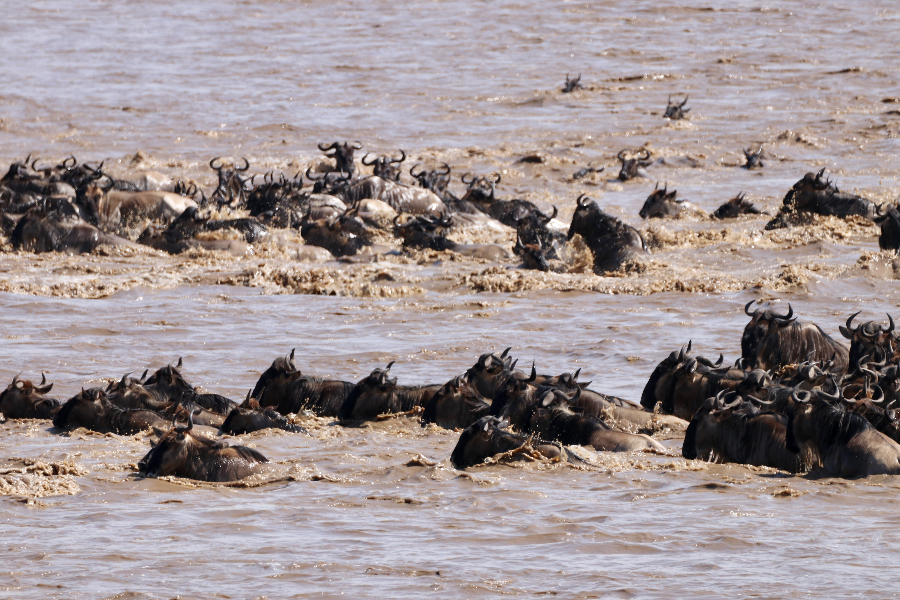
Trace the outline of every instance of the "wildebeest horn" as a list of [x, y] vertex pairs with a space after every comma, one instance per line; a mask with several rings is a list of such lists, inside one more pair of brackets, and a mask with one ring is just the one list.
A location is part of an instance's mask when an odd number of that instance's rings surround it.
[[511, 347], [507, 347], [501, 354], [500, 357], [505, 359], [511, 349]]
[[724, 360], [724, 356], [721, 352], [718, 360], [713, 364], [717, 367], [721, 366]]
[[577, 206], [584, 208], [588, 206], [591, 201], [587, 194], [583, 193], [579, 195], [576, 201]]
[[351, 146], [353, 149], [357, 150], [362, 148], [363, 146], [363, 144], [362, 143], [358, 141], [354, 141], [354, 142]]
[[122, 385], [124, 385], [127, 383], [127, 379], [131, 372], [127, 372], [129, 373], [124, 374], [120, 381], [121, 386]]
[[572, 376], [573, 382], [578, 380], [577, 379], [581, 371], [581, 368], [578, 368], [573, 374], [573, 378]]
[[331, 145], [323, 147], [323, 144], [321, 143], [318, 144], [318, 148], [322, 151], [327, 151], [335, 148], [339, 145], [337, 141], [336, 141], [331, 144]]
[[[210, 162], [209, 164], [212, 169], [219, 171], [225, 166], [221, 163], [221, 157], [214, 157]], [[220, 162], [219, 166], [215, 166], [215, 161], [220, 161]]]
[[895, 327], [894, 321], [889, 313], [886, 313], [888, 317], [889, 321], [889, 325], [888, 329], [884, 330], [886, 332], [884, 333], [889, 333], [893, 331]]
[[811, 395], [809, 391], [801, 391], [795, 388], [791, 391], [791, 397], [795, 402], [804, 403], [808, 403]]
[[853, 334], [857, 331], [853, 329], [851, 324], [853, 320], [861, 311], [857, 311], [848, 318], [846, 322], [846, 328], [839, 328], [841, 333], [844, 337], [848, 339], [852, 339]]
[[305, 176], [311, 181], [318, 181], [324, 179], [326, 175], [324, 174], [319, 177], [313, 177], [312, 174], [311, 167], [310, 167], [305, 171]]
[[793, 315], [793, 311], [791, 306], [789, 302], [789, 310], [787, 314], [783, 316], [773, 315], [773, 320], [779, 324], [787, 324], [791, 319]]
[[466, 185], [471, 185], [475, 182], [476, 178], [473, 174], [470, 180], [466, 182], [466, 175], [469, 173], [465, 173], [461, 175], [461, 182]]
[[617, 158], [624, 163], [626, 159], [625, 160], [625, 155], [627, 151], [623, 149], [617, 154]]
[[406, 159], [406, 155], [404, 150], [400, 148], [401, 155], [402, 155], [400, 159], [393, 159], [392, 157], [388, 157], [388, 161], [391, 163], [398, 164], [404, 162]]
[[244, 172], [248, 170], [250, 166], [250, 164], [247, 158], [246, 157], [242, 157], [242, 161], [243, 159], [245, 163], [245, 165], [243, 168], [239, 168], [235, 166], [235, 170], [238, 171]]
[[444, 170], [440, 172], [441, 174], [445, 175], [449, 175], [451, 171], [451, 167], [445, 162], [443, 162]]
[[395, 364], [396, 361], [391, 361], [386, 367], [383, 371], [386, 375], [389, 372], [393, 364]]
[[510, 365], [509, 369], [511, 370], [511, 371], [515, 369], [516, 366], [519, 359], [515, 359]]
[[494, 185], [499, 185], [499, 184], [501, 181], [501, 176], [499, 173], [495, 173], [495, 178]]
[[539, 403], [542, 407], [546, 407], [550, 405], [553, 401], [555, 397], [553, 390], [548, 390], [540, 397]]
[[421, 164], [422, 163], [416, 163], [410, 168], [409, 173], [412, 177], [417, 178], [426, 172], [423, 168], [418, 174], [414, 173], [415, 168]]
[[746, 315], [751, 317], [755, 317], [759, 310], [759, 309], [755, 310], [752, 314], [749, 310], [750, 306], [754, 304], [757, 300], [752, 300], [746, 304], [744, 310]]
[[533, 361], [530, 377], [525, 381], [530, 382], [534, 382], [536, 379], [537, 375], [536, 371], [535, 362]]
[[181, 369], [183, 364], [182, 357], [179, 357], [178, 361], [176, 365], [176, 368]]
[[377, 156], [370, 162], [366, 162], [366, 158], [369, 156], [370, 152], [367, 152], [362, 158], [361, 160], [362, 164], [366, 166], [370, 166], [376, 163], [378, 159]]
[[680, 107], [684, 107], [689, 98], [690, 97], [686, 95], [684, 101], [678, 106]]

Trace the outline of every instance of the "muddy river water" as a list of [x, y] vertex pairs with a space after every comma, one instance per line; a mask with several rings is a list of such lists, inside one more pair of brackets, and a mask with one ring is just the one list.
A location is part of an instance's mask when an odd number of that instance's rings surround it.
[[[466, 0], [279, 3], [195, 0], [180, 3], [32, 2], [6, 11], [0, 27], [0, 168], [32, 152], [50, 162], [72, 154], [121, 172], [146, 167], [214, 185], [207, 161], [217, 155], [247, 156], [254, 172], [297, 172], [319, 156], [315, 143], [355, 138], [375, 153], [404, 149], [414, 161], [451, 164], [455, 173], [501, 173], [497, 196], [528, 198], [569, 222], [580, 192], [641, 230], [654, 252], [640, 265], [601, 277], [571, 261], [569, 272], [544, 274], [446, 252], [396, 253], [351, 263], [298, 263], [287, 234], [234, 255], [201, 251], [174, 257], [138, 248], [81, 256], [17, 253], [0, 239], [0, 381], [46, 374], [56, 397], [181, 358], [190, 382], [239, 400], [273, 359], [295, 348], [301, 371], [355, 381], [392, 360], [400, 383], [443, 383], [472, 365], [480, 353], [512, 347], [510, 354], [548, 374], [580, 369], [593, 388], [637, 401], [654, 364], [689, 340], [706, 357], [738, 358], [746, 301], [769, 299], [838, 336], [837, 326], [858, 309], [871, 320], [900, 306], [893, 256], [878, 252], [878, 228], [862, 220], [817, 218], [793, 229], [764, 232], [765, 215], [722, 222], [703, 218], [641, 221], [637, 211], [658, 180], [708, 213], [740, 191], [773, 215], [793, 182], [823, 166], [842, 188], [880, 202], [896, 201], [900, 188], [899, 9], [892, 2], [796, 2], [786, 6], [749, 2], [478, 2]], [[896, 477], [814, 480], [771, 471], [682, 460], [680, 438], [663, 439], [673, 456], [597, 454], [584, 464], [485, 465], [460, 473], [448, 461], [459, 434], [400, 418], [357, 429], [300, 416], [311, 436], [269, 431], [226, 440], [253, 446], [273, 461], [273, 482], [253, 488], [207, 487], [135, 477], [134, 466], [150, 447], [146, 436], [60, 435], [46, 421], [0, 423], [0, 598], [562, 597], [889, 597], [900, 566]], [[648, 179], [618, 182], [618, 151], [643, 146], [653, 152]], [[662, 117], [669, 94], [689, 94], [689, 119], [669, 122]], [[510, 250], [515, 236], [461, 231], [461, 241], [494, 241]], [[742, 149], [763, 146], [765, 169], [744, 170]], [[561, 94], [565, 74], [581, 74], [585, 90]], [[588, 164], [608, 170], [574, 181], [572, 174]]]

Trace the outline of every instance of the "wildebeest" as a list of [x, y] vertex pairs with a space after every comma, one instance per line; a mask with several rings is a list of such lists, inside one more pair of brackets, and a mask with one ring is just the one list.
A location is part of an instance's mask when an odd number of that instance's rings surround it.
[[131, 435], [155, 427], [165, 427], [169, 421], [168, 417], [153, 410], [139, 409], [122, 409], [111, 402], [103, 388], [90, 388], [80, 392], [66, 402], [53, 417], [54, 426], [61, 429], [82, 427], [100, 433], [114, 433], [120, 435]]
[[793, 213], [803, 212], [835, 216], [845, 218], [852, 215], [857, 215], [873, 220], [877, 217], [876, 205], [868, 200], [859, 196], [842, 192], [829, 180], [822, 180], [825, 168], [816, 173], [808, 173], [791, 188], [786, 195], [779, 213], [765, 227], [766, 231], [790, 225], [788, 216]]
[[798, 453], [806, 464], [826, 475], [847, 478], [856, 478], [882, 474], [900, 474], [900, 445], [877, 430], [864, 418], [858, 414], [848, 411], [841, 405], [836, 406], [808, 391], [795, 391], [792, 395], [792, 409], [788, 411], [787, 436], [787, 448]]
[[366, 198], [380, 200], [386, 203], [399, 213], [422, 214], [443, 214], [447, 212], [446, 204], [433, 192], [425, 188], [413, 187], [373, 175], [365, 177], [353, 182], [335, 193], [342, 198], [345, 203], [352, 205]]
[[240, 435], [270, 428], [282, 430], [293, 433], [308, 433], [306, 429], [290, 422], [281, 414], [272, 407], [263, 407], [248, 394], [246, 401], [231, 411], [222, 424], [220, 428], [223, 433], [234, 435]]
[[453, 250], [458, 244], [446, 238], [446, 232], [451, 228], [451, 220], [443, 216], [433, 217], [422, 215], [411, 216], [402, 221], [403, 215], [397, 215], [394, 219], [394, 235], [403, 240], [403, 246], [407, 248], [424, 249], [430, 249], [439, 251], [448, 250]]
[[508, 378], [514, 376], [516, 362], [508, 354], [511, 348], [507, 348], [499, 355], [492, 353], [486, 353], [481, 355], [476, 363], [466, 371], [465, 376], [467, 381], [484, 397], [492, 400], [500, 388]]
[[522, 244], [521, 237], [517, 231], [516, 242], [513, 249], [514, 253], [521, 258], [523, 262], [522, 266], [527, 269], [536, 270], [546, 272], [551, 270], [548, 258], [543, 248], [540, 244], [540, 240], [535, 244]]
[[188, 426], [179, 428], [173, 420], [171, 429], [161, 437], [159, 441], [138, 463], [139, 473], [144, 476], [173, 476], [209, 482], [224, 482], [241, 480], [259, 472], [268, 459], [256, 450], [243, 446], [228, 446], [223, 442], [211, 440], [191, 433], [193, 423], [189, 414]]
[[593, 269], [595, 273], [601, 274], [607, 271], [615, 271], [626, 262], [640, 258], [648, 254], [643, 238], [637, 230], [613, 216], [604, 213], [593, 200], [582, 194], [577, 200], [577, 206], [566, 238], [571, 240], [575, 234], [579, 234], [593, 253], [594, 262]]
[[742, 150], [746, 161], [742, 167], [746, 169], [754, 169], [763, 168], [765, 165], [762, 160], [762, 145], [760, 145], [759, 149], [755, 152], [749, 149]]
[[18, 221], [10, 237], [10, 241], [15, 249], [39, 253], [47, 252], [86, 253], [92, 252], [102, 245], [115, 246], [135, 246], [129, 240], [106, 233], [82, 219], [77, 210], [67, 201], [52, 201], [45, 204], [48, 208], [36, 206], [23, 215]]
[[572, 177], [573, 180], [577, 180], [582, 179], [592, 173], [602, 173], [605, 169], [605, 167], [593, 167], [589, 166], [580, 169], [573, 174]]
[[717, 219], [735, 218], [743, 214], [769, 214], [756, 208], [750, 201], [746, 200], [746, 196], [743, 192], [739, 192], [738, 195], [723, 204], [712, 213], [711, 217]]
[[338, 412], [355, 384], [343, 381], [303, 375], [294, 362], [294, 349], [289, 356], [277, 358], [267, 370], [262, 373], [251, 393], [252, 397], [257, 399], [262, 407], [272, 406], [284, 415], [310, 410], [320, 417], [337, 416]]
[[339, 410], [338, 417], [341, 422], [368, 421], [376, 419], [379, 415], [394, 413], [406, 413], [417, 407], [424, 406], [442, 386], [438, 385], [403, 386], [397, 385], [397, 378], [389, 378], [389, 372], [394, 360], [383, 369], [377, 368], [355, 385]]
[[233, 231], [241, 234], [247, 243], [256, 243], [268, 235], [268, 228], [254, 217], [244, 218], [216, 220], [203, 217], [196, 207], [188, 207], [183, 213], [171, 221], [164, 231], [150, 225], [142, 232], [138, 239], [139, 243], [173, 254], [177, 254], [193, 248], [204, 248], [210, 250], [229, 250], [232, 240], [223, 239], [215, 240], [199, 239], [203, 234], [215, 231]]
[[576, 402], [581, 393], [579, 388], [571, 398], [559, 390], [546, 390], [532, 406], [528, 418], [528, 431], [548, 440], [557, 441], [565, 445], [585, 445], [601, 451], [622, 452], [652, 450], [664, 452], [665, 448], [660, 443], [646, 435], [625, 433], [611, 428], [599, 418], [573, 412], [569, 405]]
[[463, 374], [452, 379], [442, 386], [425, 405], [421, 420], [423, 426], [432, 423], [447, 429], [466, 428], [482, 417], [487, 415], [490, 409], [490, 405], [474, 386], [468, 382], [467, 375]]
[[6, 419], [52, 419], [61, 406], [60, 400], [45, 396], [54, 387], [52, 383], [46, 383], [46, 377], [42, 373], [42, 380], [40, 385], [34, 385], [30, 380], [20, 380], [18, 375], [14, 377], [11, 383], [0, 395], [0, 412]]
[[685, 107], [689, 97], [686, 95], [681, 103], [672, 100], [672, 95], [669, 95], [664, 117], [671, 120], [682, 120], [691, 109]]
[[463, 431], [451, 455], [451, 462], [454, 467], [461, 470], [484, 463], [485, 460], [499, 454], [519, 452], [531, 456], [535, 454], [543, 458], [552, 459], [559, 458], [563, 452], [559, 445], [537, 441], [533, 443], [530, 437], [505, 431], [508, 423], [494, 416], [485, 416], [480, 419]]
[[450, 181], [451, 168], [447, 163], [443, 163], [443, 169], [433, 169], [429, 170], [421, 168], [416, 172], [417, 163], [410, 168], [409, 173], [417, 182], [420, 187], [430, 190], [434, 193], [446, 203], [449, 201], [454, 207], [458, 209], [456, 205], [459, 201], [448, 189]]
[[233, 401], [221, 395], [210, 393], [197, 393], [194, 387], [185, 379], [180, 370], [184, 364], [180, 358], [174, 367], [170, 364], [160, 368], [149, 377], [144, 383], [145, 387], [170, 399], [177, 402], [190, 401], [205, 409], [223, 416], [227, 415], [238, 404]]
[[849, 354], [848, 348], [828, 335], [817, 324], [797, 322], [790, 304], [786, 315], [778, 315], [772, 309], [749, 311], [752, 301], [745, 306], [745, 313], [752, 319], [745, 327], [741, 340], [742, 356], [749, 368], [766, 370], [807, 360], [824, 363], [833, 360], [833, 371], [839, 373], [847, 370]]
[[351, 144], [348, 142], [340, 143], [336, 141], [330, 145], [318, 144], [318, 148], [326, 154], [327, 157], [335, 159], [335, 166], [334, 171], [349, 173], [352, 178], [356, 171], [356, 166], [354, 160], [354, 151], [363, 148], [362, 144], [356, 141]]
[[383, 179], [399, 183], [401, 170], [399, 166], [406, 158], [405, 152], [401, 149], [401, 158], [395, 159], [389, 156], [381, 157], [376, 157], [369, 162], [365, 162], [369, 154], [364, 155], [361, 161], [363, 165], [369, 166], [373, 166], [373, 175], [380, 177]]
[[882, 211], [879, 207], [875, 222], [880, 225], [881, 231], [878, 241], [880, 250], [889, 250], [896, 251], [900, 250], [900, 213], [895, 206], [890, 206], [886, 211]]
[[656, 218], [677, 217], [688, 212], [697, 212], [696, 206], [682, 199], [677, 199], [677, 190], [668, 191], [666, 183], [663, 189], [658, 189], [658, 182], [653, 192], [647, 199], [639, 212], [640, 218]]
[[577, 77], [569, 79], [569, 75], [567, 72], [566, 76], [566, 80], [564, 86], [561, 90], [562, 93], [570, 93], [576, 90], [583, 89], [583, 87], [580, 83], [581, 77], [581, 73], [579, 73]]
[[641, 149], [635, 152], [631, 152], [627, 150], [623, 150], [618, 153], [617, 158], [622, 164], [617, 178], [622, 181], [627, 181], [639, 177], [646, 178], [649, 176], [644, 168], [652, 164], [650, 151], [645, 149]]
[[786, 447], [787, 424], [788, 420], [785, 415], [761, 410], [759, 406], [733, 392], [727, 394], [721, 392], [716, 397], [707, 399], [694, 416], [686, 432], [681, 453], [686, 459], [697, 459], [721, 463], [735, 463], [759, 466], [767, 466], [794, 473], [803, 469], [797, 454]]
[[208, 165], [217, 172], [218, 178], [217, 186], [210, 198], [220, 205], [226, 205], [235, 207], [245, 204], [250, 178], [246, 178], [240, 175], [249, 170], [250, 164], [247, 159], [243, 157], [244, 167], [238, 167], [234, 164], [227, 164], [219, 157], [214, 157]]
[[897, 337], [894, 333], [895, 325], [891, 315], [887, 314], [889, 324], [887, 328], [874, 322], [870, 321], [853, 328], [852, 323], [854, 319], [862, 311], [858, 311], [850, 316], [846, 322], [846, 326], [839, 326], [839, 330], [843, 337], [851, 341], [848, 358], [848, 365], [856, 365], [864, 356], [886, 358], [893, 363], [897, 359], [896, 352], [900, 347]]
[[336, 257], [345, 256], [353, 256], [372, 244], [369, 227], [355, 215], [353, 209], [348, 209], [338, 217], [316, 219], [310, 218], [308, 210], [304, 217], [301, 226], [301, 234], [307, 244], [324, 248]]

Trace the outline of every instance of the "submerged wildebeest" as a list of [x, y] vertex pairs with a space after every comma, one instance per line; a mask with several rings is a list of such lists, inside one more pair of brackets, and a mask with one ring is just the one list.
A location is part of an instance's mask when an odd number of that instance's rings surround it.
[[11, 383], [0, 395], [0, 412], [6, 419], [52, 419], [61, 406], [61, 402], [57, 399], [45, 396], [53, 387], [52, 383], [46, 383], [46, 377], [42, 373], [42, 380], [40, 385], [34, 385], [30, 380], [20, 380], [18, 375], [14, 377]]
[[38, 253], [49, 252], [84, 253], [92, 252], [101, 246], [135, 246], [129, 240], [106, 233], [83, 219], [77, 209], [67, 200], [49, 200], [41, 206], [33, 207], [19, 219], [10, 237], [10, 241], [15, 249]]
[[394, 413], [407, 413], [417, 407], [423, 407], [442, 386], [438, 385], [421, 385], [417, 386], [397, 385], [397, 378], [388, 378], [394, 360], [383, 369], [377, 368], [354, 386], [338, 413], [338, 417], [341, 422], [368, 421], [373, 420], [382, 415]]
[[268, 459], [256, 450], [243, 446], [228, 446], [224, 442], [212, 440], [192, 433], [193, 422], [189, 413], [187, 427], [178, 427], [173, 419], [171, 429], [161, 437], [159, 441], [138, 463], [139, 473], [144, 476], [172, 476], [211, 482], [223, 482], [240, 480], [259, 472]]
[[355, 384], [350, 382], [303, 375], [294, 362], [294, 349], [289, 356], [276, 358], [268, 369], [262, 373], [251, 393], [251, 397], [256, 398], [263, 407], [274, 406], [282, 415], [295, 414], [309, 409], [320, 417], [337, 416], [339, 410]]
[[793, 473], [799, 472], [802, 468], [798, 455], [787, 448], [786, 440], [788, 418], [784, 415], [764, 410], [766, 404], [745, 399], [734, 392], [720, 392], [716, 397], [707, 399], [694, 416], [686, 432], [681, 453], [686, 459], [698, 459], [720, 463], [735, 463], [776, 468]]
[[645, 169], [648, 165], [652, 164], [650, 151], [645, 149], [641, 149], [635, 152], [631, 152], [627, 150], [623, 150], [618, 153], [617, 158], [622, 164], [617, 178], [622, 181], [630, 180], [639, 177], [645, 178], [649, 177]]
[[351, 144], [348, 142], [340, 143], [336, 141], [329, 145], [319, 143], [318, 148], [325, 153], [326, 156], [335, 160], [335, 166], [332, 171], [345, 172], [353, 176], [356, 171], [356, 166], [354, 160], [354, 151], [363, 148], [362, 144], [356, 141]]
[[180, 358], [174, 367], [170, 364], [159, 369], [146, 380], [143, 386], [175, 402], [190, 401], [205, 409], [223, 416], [227, 415], [238, 404], [233, 401], [221, 395], [209, 393], [197, 393], [194, 387], [185, 379], [180, 370], [184, 364]]
[[878, 241], [879, 241], [879, 249], [896, 251], [900, 250], [900, 213], [895, 206], [890, 206], [885, 212], [879, 207], [875, 222], [880, 225], [881, 231]]
[[155, 427], [165, 427], [169, 421], [168, 417], [153, 410], [141, 409], [122, 409], [111, 402], [103, 388], [90, 388], [80, 392], [66, 402], [53, 417], [53, 425], [61, 429], [82, 427], [100, 433], [114, 433], [120, 435], [131, 435]]
[[508, 423], [494, 416], [484, 416], [463, 431], [451, 455], [451, 463], [457, 469], [464, 469], [484, 463], [486, 459], [505, 453], [518, 453], [533, 458], [538, 457], [548, 459], [560, 458], [564, 451], [556, 444], [538, 441], [524, 435], [512, 433], [506, 430]]
[[401, 149], [401, 158], [395, 159], [389, 156], [372, 158], [371, 162], [367, 162], [368, 152], [361, 160], [362, 164], [366, 166], [373, 166], [373, 175], [380, 177], [383, 179], [399, 183], [401, 171], [399, 165], [406, 160], [406, 153]]
[[530, 413], [527, 417], [528, 431], [544, 439], [557, 441], [565, 445], [585, 445], [601, 451], [622, 452], [652, 450], [664, 452], [665, 448], [660, 443], [646, 435], [625, 433], [612, 428], [596, 416], [586, 415], [573, 412], [569, 405], [576, 404], [582, 392], [579, 388], [572, 397], [559, 390], [550, 389], [545, 391], [530, 408]]
[[605, 167], [593, 167], [589, 166], [580, 169], [573, 174], [572, 177], [573, 180], [578, 180], [583, 178], [587, 176], [592, 173], [602, 173], [605, 169]]
[[756, 208], [750, 201], [746, 200], [746, 196], [743, 192], [739, 192], [738, 195], [723, 204], [711, 214], [712, 218], [718, 219], [735, 218], [743, 214], [769, 214]]
[[684, 119], [686, 115], [691, 109], [685, 107], [689, 97], [686, 95], [681, 103], [672, 100], [672, 95], [669, 95], [664, 117], [671, 120], [679, 120]]
[[848, 348], [828, 335], [817, 324], [797, 322], [790, 304], [786, 315], [778, 315], [772, 309], [749, 311], [752, 301], [745, 306], [745, 313], [752, 318], [745, 328], [741, 340], [742, 355], [748, 368], [766, 370], [792, 364], [797, 364], [805, 360], [820, 362], [834, 361], [832, 371], [839, 373], [846, 371], [849, 358]]
[[162, 231], [151, 225], [138, 237], [138, 242], [172, 254], [177, 254], [193, 248], [204, 248], [212, 250], [227, 249], [231, 243], [228, 239], [212, 240], [197, 239], [205, 233], [230, 230], [241, 234], [247, 243], [256, 243], [269, 234], [267, 227], [254, 217], [246, 218], [215, 220], [201, 216], [197, 207], [188, 207]]
[[292, 423], [272, 407], [263, 407], [248, 394], [246, 401], [231, 411], [222, 424], [220, 428], [223, 433], [234, 435], [240, 435], [270, 428], [282, 430], [293, 433], [308, 433], [306, 429]]
[[403, 246], [407, 248], [424, 249], [430, 249], [438, 251], [453, 250], [458, 244], [446, 238], [446, 234], [451, 226], [451, 219], [443, 216], [433, 217], [422, 215], [410, 216], [403, 221], [403, 215], [398, 214], [394, 219], [394, 235], [403, 240]]
[[307, 244], [324, 248], [336, 257], [356, 255], [365, 248], [372, 245], [372, 230], [355, 213], [354, 209], [349, 208], [337, 217], [314, 219], [310, 218], [308, 209], [304, 215], [301, 227], [301, 234]]
[[616, 218], [603, 212], [593, 200], [582, 194], [577, 198], [577, 204], [567, 236], [570, 241], [575, 234], [580, 234], [593, 254], [593, 269], [595, 273], [601, 274], [607, 271], [615, 271], [626, 262], [640, 258], [648, 254], [643, 238], [636, 229]]
[[856, 365], [865, 355], [874, 358], [878, 355], [895, 363], [899, 357], [895, 354], [900, 347], [899, 339], [894, 333], [895, 325], [891, 315], [887, 314], [889, 324], [887, 328], [874, 322], [870, 321], [853, 328], [852, 323], [854, 319], [862, 311], [858, 311], [850, 316], [846, 322], [846, 326], [840, 326], [839, 330], [843, 337], [851, 341], [848, 358], [848, 365]]
[[147, 370], [140, 379], [131, 378], [127, 373], [120, 381], [111, 381], [104, 390], [110, 402], [120, 408], [132, 410], [137, 409], [146, 409], [160, 413], [169, 418], [189, 409], [193, 413], [193, 420], [200, 425], [219, 427], [225, 419], [224, 415], [205, 409], [192, 401], [194, 394], [187, 394], [177, 401], [170, 399], [166, 394], [155, 388], [147, 388], [143, 385], [147, 377]]
[[581, 73], [579, 73], [577, 77], [569, 79], [569, 75], [567, 72], [566, 76], [566, 80], [564, 86], [561, 90], [562, 93], [570, 93], [576, 90], [584, 89], [580, 82], [581, 78]]
[[490, 412], [490, 405], [473, 385], [469, 383], [467, 375], [463, 374], [452, 379], [440, 388], [425, 405], [421, 420], [423, 426], [433, 422], [440, 427], [449, 429], [469, 427], [476, 421]]
[[536, 244], [522, 244], [521, 237], [517, 231], [515, 246], [514, 244], [513, 253], [523, 260], [522, 267], [528, 269], [546, 272], [551, 270], [547, 254], [538, 239]]
[[878, 431], [861, 415], [847, 411], [840, 403], [836, 406], [818, 396], [818, 392], [796, 391], [792, 394], [792, 407], [788, 412], [787, 435], [787, 448], [800, 454], [802, 460], [814, 470], [829, 476], [856, 478], [882, 474], [900, 474], [900, 444]]
[[790, 225], [789, 215], [803, 212], [835, 216], [845, 218], [852, 215], [857, 215], [873, 220], [877, 217], [877, 211], [874, 203], [859, 196], [842, 192], [829, 180], [822, 180], [825, 168], [816, 173], [808, 173], [791, 188], [786, 195], [779, 213], [765, 227], [766, 231]]
[[682, 199], [677, 199], [677, 190], [668, 191], [666, 183], [663, 189], [658, 189], [658, 182], [653, 193], [647, 198], [639, 213], [640, 218], [656, 218], [677, 217], [688, 212], [693, 212], [697, 214], [698, 210], [695, 205]]
[[765, 165], [762, 160], [762, 146], [760, 145], [759, 149], [755, 152], [749, 149], [742, 150], [746, 161], [742, 167], [746, 169], [754, 169], [763, 168]]

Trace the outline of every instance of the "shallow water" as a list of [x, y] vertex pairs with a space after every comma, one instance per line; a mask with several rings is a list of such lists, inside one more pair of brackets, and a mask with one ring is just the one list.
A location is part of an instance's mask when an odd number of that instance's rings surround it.
[[[393, 360], [401, 383], [442, 383], [471, 366], [482, 352], [512, 346], [512, 355], [548, 374], [579, 369], [595, 389], [636, 401], [655, 363], [690, 339], [702, 355], [737, 359], [746, 301], [776, 299], [831, 333], [854, 311], [874, 320], [900, 306], [892, 257], [877, 254], [877, 227], [824, 219], [787, 231], [761, 233], [766, 216], [721, 223], [703, 219], [641, 222], [637, 211], [658, 180], [708, 212], [741, 190], [761, 208], [774, 214], [788, 188], [806, 172], [826, 167], [842, 188], [881, 202], [898, 197], [897, 108], [897, 9], [893, 3], [799, 2], [787, 8], [713, 1], [691, 6], [670, 2], [528, 4], [519, 2], [194, 2], [168, 4], [32, 2], [7, 12], [0, 26], [0, 166], [34, 152], [48, 162], [73, 154], [123, 173], [140, 150], [139, 166], [212, 183], [208, 160], [217, 154], [249, 157], [254, 174], [276, 169], [292, 175], [319, 156], [314, 143], [356, 138], [378, 153], [404, 148], [414, 160], [449, 163], [455, 172], [502, 173], [498, 195], [557, 205], [566, 222], [581, 191], [638, 228], [655, 247], [648, 262], [616, 276], [544, 275], [441, 252], [381, 257], [372, 264], [297, 264], [290, 245], [264, 244], [239, 257], [200, 252], [174, 258], [138, 249], [79, 257], [0, 253], [0, 306], [4, 341], [0, 381], [46, 373], [60, 399], [105, 379], [183, 359], [191, 383], [240, 399], [274, 358], [296, 348], [301, 370], [354, 381]], [[135, 479], [131, 468], [150, 447], [146, 438], [50, 433], [48, 422], [0, 424], [0, 468], [36, 458], [65, 472], [1, 475], [0, 486], [20, 485], [0, 500], [0, 536], [4, 541], [0, 598], [186, 597], [482, 597], [556, 595], [564, 597], [889, 596], [897, 546], [894, 478], [816, 481], [741, 467], [684, 463], [678, 439], [664, 440], [673, 457], [598, 455], [593, 465], [492, 465], [459, 474], [448, 463], [458, 435], [399, 419], [356, 430], [310, 421], [312, 435], [256, 434], [229, 441], [254, 445], [294, 480], [249, 489], [195, 488], [175, 482]], [[645, 181], [617, 182], [617, 152], [647, 144], [657, 159]], [[668, 95], [689, 94], [690, 120], [670, 123], [662, 117]], [[764, 145], [765, 169], [745, 171], [741, 149]], [[566, 72], [582, 74], [583, 92], [560, 94]], [[576, 182], [571, 174], [588, 164], [608, 169]], [[542, 163], [516, 162], [534, 153]]]

